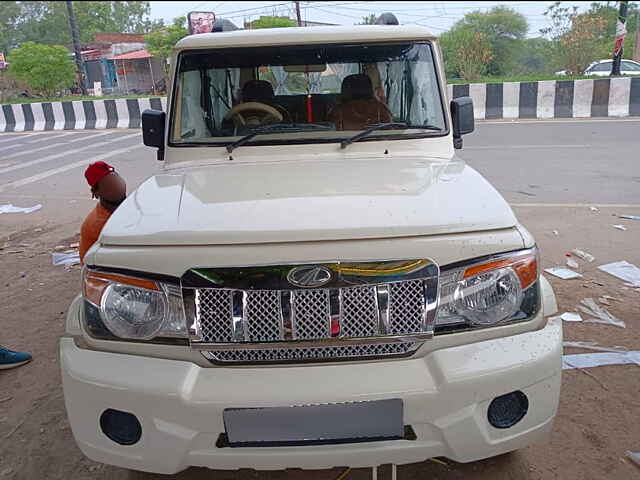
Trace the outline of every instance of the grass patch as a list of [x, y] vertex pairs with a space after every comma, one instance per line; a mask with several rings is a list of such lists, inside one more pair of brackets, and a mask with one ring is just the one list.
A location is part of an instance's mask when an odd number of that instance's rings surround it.
[[124, 99], [147, 98], [152, 98], [161, 97], [165, 95], [133, 94], [125, 95], [93, 96], [84, 96], [80, 95], [48, 98], [25, 98], [23, 97], [13, 98], [0, 102], [2, 104], [16, 104], [33, 103], [52, 102], [75, 101], [91, 100]]

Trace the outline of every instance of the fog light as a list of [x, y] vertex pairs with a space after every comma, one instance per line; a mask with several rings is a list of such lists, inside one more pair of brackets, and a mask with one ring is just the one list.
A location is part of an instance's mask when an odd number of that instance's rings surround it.
[[113, 441], [121, 445], [132, 445], [140, 440], [142, 432], [141, 425], [135, 415], [125, 412], [111, 409], [107, 409], [102, 414], [100, 418], [100, 426], [104, 434]]
[[488, 421], [493, 427], [503, 429], [511, 427], [520, 421], [524, 417], [528, 410], [528, 398], [522, 391], [516, 391], [494, 398], [488, 407]]

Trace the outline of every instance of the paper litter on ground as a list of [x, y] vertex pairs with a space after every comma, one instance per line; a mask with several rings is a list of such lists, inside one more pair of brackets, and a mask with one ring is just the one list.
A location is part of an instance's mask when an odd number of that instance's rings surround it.
[[597, 212], [600, 210], [596, 207], [592, 206], [590, 206], [590, 211]]
[[25, 214], [34, 212], [41, 209], [43, 205], [39, 204], [32, 207], [18, 207], [11, 204], [0, 205], [0, 214], [7, 213], [25, 213]]
[[579, 322], [583, 321], [583, 320], [580, 315], [580, 314], [573, 312], [565, 312], [559, 316], [553, 317], [550, 318], [552, 319], [556, 319], [558, 318], [564, 321], [571, 322]]
[[599, 266], [598, 269], [618, 278], [630, 284], [629, 286], [636, 287], [640, 287], [640, 268], [626, 261], [619, 261]]
[[616, 225], [612, 225], [614, 228], [622, 231], [626, 231], [627, 229], [624, 225], [618, 224]]
[[598, 300], [598, 302], [604, 305], [610, 306], [611, 304], [609, 300], [603, 297], [599, 297]]
[[68, 250], [64, 252], [52, 252], [52, 261], [53, 265], [72, 265], [79, 264], [80, 262], [79, 254], [78, 250]]
[[636, 466], [640, 467], [640, 452], [636, 452], [626, 451], [626, 455]]
[[579, 249], [574, 249], [570, 252], [585, 261], [589, 262], [593, 262], [595, 259], [595, 257], [587, 252]]
[[582, 277], [582, 275], [574, 271], [564, 268], [554, 267], [545, 269], [545, 273], [546, 272], [562, 279], [570, 279]]
[[632, 215], [617, 215], [618, 218], [633, 220], [640, 220], [640, 216]]
[[640, 367], [640, 351], [629, 351], [627, 352], [606, 352], [579, 354], [575, 354], [563, 355], [562, 362], [562, 369], [587, 368], [610, 365], [615, 365], [636, 364]]
[[566, 265], [571, 268], [575, 269], [579, 268], [579, 264], [574, 260], [571, 258], [567, 258]]
[[592, 323], [599, 323], [611, 325], [623, 328], [627, 328], [625, 322], [615, 317], [606, 309], [597, 305], [595, 301], [591, 298], [585, 298], [577, 308], [584, 313], [595, 318], [589, 318], [585, 320], [585, 322]]
[[623, 347], [605, 347], [599, 346], [596, 342], [574, 341], [563, 341], [563, 347], [577, 348], [597, 351], [608, 352], [625, 352], [628, 350]]

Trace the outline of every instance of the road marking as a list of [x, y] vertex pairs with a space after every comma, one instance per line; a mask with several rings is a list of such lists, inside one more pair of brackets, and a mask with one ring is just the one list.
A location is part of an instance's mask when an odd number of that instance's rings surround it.
[[12, 154], [12, 155], [2, 157], [3, 160], [8, 160], [19, 156], [28, 154], [33, 153], [54, 147], [56, 146], [63, 145], [62, 143], [52, 143], [52, 144], [36, 148], [30, 150], [26, 150]]
[[582, 144], [554, 144], [546, 145], [539, 144], [535, 145], [503, 145], [471, 146], [463, 147], [468, 150], [474, 149], [476, 150], [511, 149], [525, 149], [548, 148], [592, 148], [594, 145]]
[[640, 204], [608, 204], [586, 203], [509, 203], [513, 207], [532, 207], [539, 208], [537, 207], [548, 208], [586, 208], [590, 207], [605, 208], [640, 208]]
[[12, 141], [20, 139], [21, 136], [20, 135], [16, 135], [9, 138], [6, 138], [0, 139], [0, 143], [3, 143]]
[[18, 144], [14, 144], [3, 147], [2, 148], [3, 151], [14, 148], [23, 146], [25, 144], [21, 143], [16, 143]]
[[[41, 138], [25, 142], [30, 144], [37, 143], [49, 140], [51, 140], [50, 138], [46, 138], [46, 136], [43, 138]], [[56, 135], [56, 139], [70, 135], [74, 134], [71, 132], [67, 132], [65, 133], [64, 133]]]
[[95, 143], [78, 148], [50, 155], [34, 160], [17, 164], [0, 170], [0, 174], [1, 174], [38, 164], [44, 162], [57, 159], [63, 157], [83, 151], [92, 148], [96, 148], [118, 141], [138, 136], [140, 134], [136, 133], [131, 135], [121, 136], [107, 141]]
[[562, 123], [606, 123], [633, 122], [640, 122], [640, 118], [613, 118], [609, 119], [601, 118], [588, 118], [586, 119], [547, 119], [543, 120], [537, 119], [521, 119], [513, 120], [515, 119], [495, 120], [478, 120], [478, 124], [504, 125], [517, 124], [539, 124]]
[[73, 143], [88, 139], [94, 138], [110, 134], [117, 133], [117, 132], [111, 130], [109, 131], [103, 132], [91, 135], [84, 135], [79, 138], [73, 139], [74, 140], [69, 140], [65, 143]]
[[144, 146], [141, 144], [115, 150], [86, 159], [82, 160], [53, 169], [19, 180], [2, 185], [0, 185], [0, 193], [1, 193], [10, 188], [15, 188], [36, 182], [57, 174], [107, 158], [132, 151]]

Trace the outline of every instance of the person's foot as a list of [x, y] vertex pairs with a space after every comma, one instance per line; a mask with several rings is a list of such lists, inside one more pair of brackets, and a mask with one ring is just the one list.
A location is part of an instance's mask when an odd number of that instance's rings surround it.
[[31, 354], [24, 352], [18, 352], [10, 350], [0, 346], [0, 370], [14, 368], [25, 364], [32, 360]]

